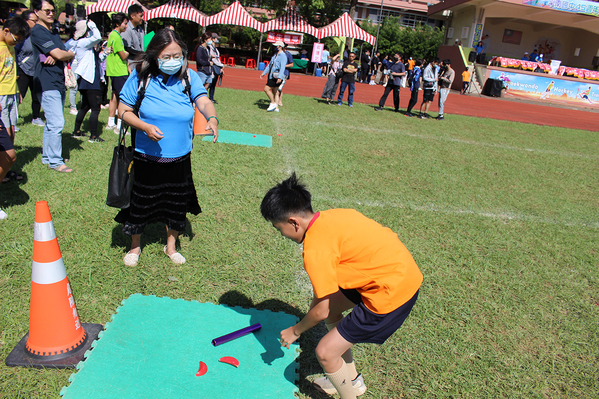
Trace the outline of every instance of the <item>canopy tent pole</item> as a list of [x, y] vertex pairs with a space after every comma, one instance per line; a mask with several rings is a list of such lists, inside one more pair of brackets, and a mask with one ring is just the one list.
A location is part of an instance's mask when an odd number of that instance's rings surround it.
[[259, 48], [258, 51], [257, 61], [256, 65], [258, 65], [260, 63], [261, 59], [261, 50], [262, 46], [263, 32], [260, 32]]
[[384, 0], [381, 1], [381, 6], [380, 8], [377, 26], [377, 33], [376, 37], [375, 46], [374, 50], [373, 55], [376, 53], [378, 46], [378, 42], [380, 30], [381, 23], [382, 23], [383, 3]]

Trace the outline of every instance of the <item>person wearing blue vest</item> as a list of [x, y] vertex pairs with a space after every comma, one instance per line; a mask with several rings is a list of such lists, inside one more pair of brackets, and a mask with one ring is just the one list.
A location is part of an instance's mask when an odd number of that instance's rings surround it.
[[280, 101], [280, 93], [278, 88], [285, 79], [285, 66], [287, 63], [287, 57], [284, 51], [285, 44], [281, 41], [278, 41], [273, 44], [276, 49], [276, 54], [272, 57], [268, 66], [260, 76], [261, 79], [268, 74], [267, 82], [264, 90], [270, 101], [267, 111], [270, 112], [279, 112], [278, 105]]
[[[213, 143], [218, 140], [218, 121], [213, 103], [209, 99], [201, 79], [195, 71], [188, 69], [186, 54], [187, 47], [178, 34], [169, 29], [161, 29], [154, 36], [121, 91], [118, 113], [122, 120], [135, 129], [133, 169], [135, 174], [129, 207], [121, 210], [114, 219], [123, 225], [123, 231], [132, 237], [131, 248], [123, 260], [126, 266], [136, 266], [141, 252], [140, 238], [146, 224], [155, 221], [165, 223], [167, 232], [167, 240], [163, 252], [176, 264], [182, 264], [187, 261], [176, 249], [176, 242], [179, 232], [185, 230], [187, 212], [197, 215], [201, 212], [192, 175], [190, 155], [192, 148], [194, 113], [194, 104], [206, 119], [206, 132], [211, 131], [214, 136]], [[132, 111], [138, 107], [137, 115]]]

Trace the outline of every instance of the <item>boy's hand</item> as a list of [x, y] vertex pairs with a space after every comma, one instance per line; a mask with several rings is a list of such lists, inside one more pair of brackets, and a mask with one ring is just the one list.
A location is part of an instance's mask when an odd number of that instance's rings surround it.
[[280, 340], [281, 346], [288, 348], [289, 348], [292, 343], [296, 341], [299, 337], [299, 336], [295, 334], [294, 330], [295, 326], [292, 326], [280, 332]]

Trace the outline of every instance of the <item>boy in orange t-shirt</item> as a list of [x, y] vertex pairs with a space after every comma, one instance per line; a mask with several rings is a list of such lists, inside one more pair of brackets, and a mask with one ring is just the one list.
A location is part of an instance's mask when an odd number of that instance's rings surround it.
[[[355, 343], [384, 343], [402, 324], [409, 314], [417, 298], [423, 277], [410, 253], [392, 230], [383, 226], [352, 209], [333, 209], [314, 213], [311, 206], [311, 195], [293, 173], [291, 177], [269, 190], [261, 204], [262, 215], [285, 237], [303, 245], [304, 267], [313, 285], [314, 297], [307, 315], [298, 323], [282, 331], [280, 335], [281, 345], [287, 348], [305, 332], [323, 320], [329, 332], [321, 340], [316, 349], [316, 355], [327, 376], [314, 380], [315, 387], [328, 394], [340, 393], [341, 399], [353, 399], [367, 391], [362, 376], [357, 373], [351, 350]], [[342, 312], [353, 309], [344, 319]]]
[[470, 80], [471, 75], [469, 71], [467, 70], [465, 70], [462, 74], [463, 87], [461, 93], [461, 94], [465, 94], [467, 92]]

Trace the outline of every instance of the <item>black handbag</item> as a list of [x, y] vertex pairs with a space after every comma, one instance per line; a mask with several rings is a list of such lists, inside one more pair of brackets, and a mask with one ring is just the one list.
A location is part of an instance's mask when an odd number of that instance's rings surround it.
[[[113, 157], [109, 171], [108, 192], [106, 201], [106, 205], [121, 209], [129, 208], [134, 178], [133, 160], [135, 149], [135, 141], [136, 129], [131, 128], [131, 145], [126, 147], [126, 134], [129, 126], [122, 120], [121, 125], [118, 144], [113, 151]], [[133, 113], [137, 116], [143, 99], [145, 95], [145, 91], [150, 79], [148, 77], [145, 82], [140, 82], [138, 88], [138, 96], [137, 101], [133, 109]]]
[[122, 122], [119, 134], [119, 140], [118, 144], [113, 151], [113, 156], [109, 172], [108, 191], [106, 203], [109, 206], [121, 209], [129, 207], [134, 176], [133, 169], [134, 146], [126, 146], [125, 140], [127, 129], [127, 125]]

